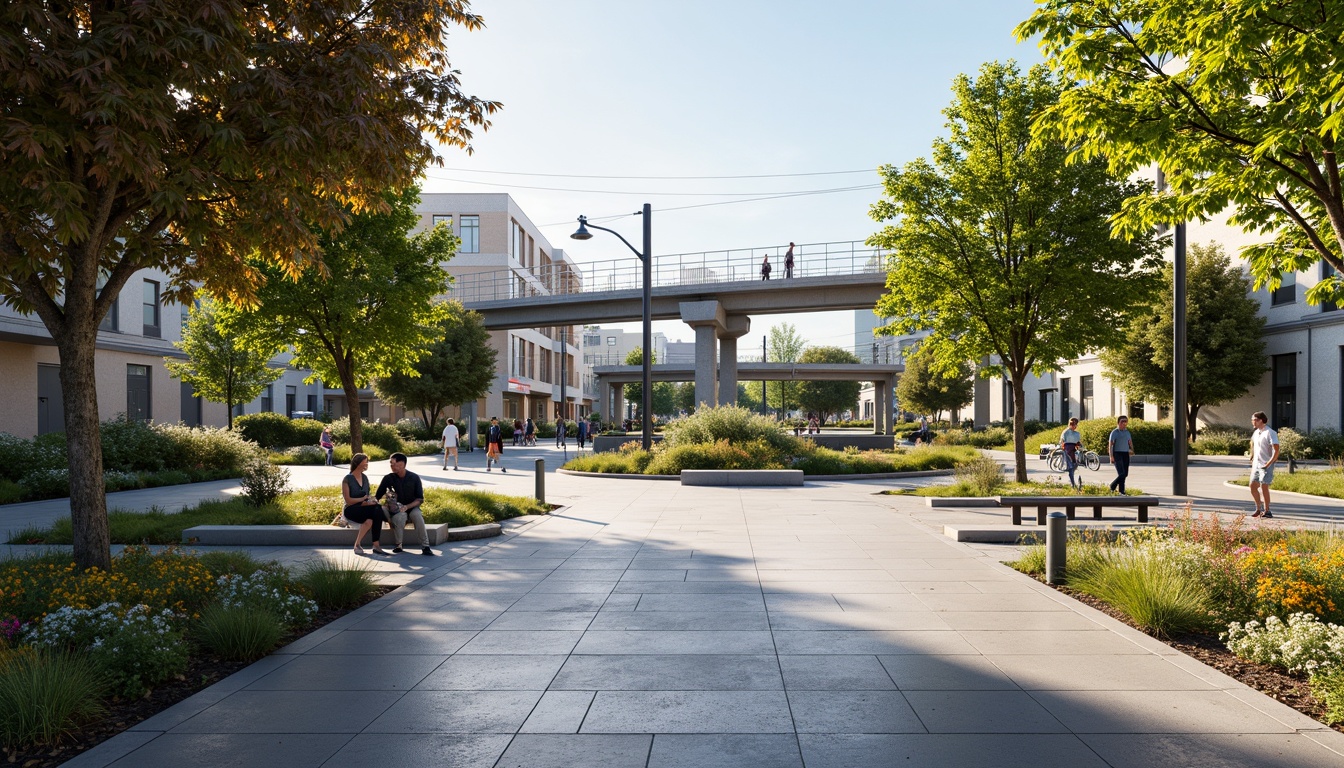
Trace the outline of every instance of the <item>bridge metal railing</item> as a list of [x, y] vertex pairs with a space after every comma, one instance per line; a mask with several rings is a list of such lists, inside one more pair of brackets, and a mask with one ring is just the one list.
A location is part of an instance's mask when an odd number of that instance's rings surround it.
[[[642, 285], [642, 264], [633, 255], [625, 258], [581, 264], [581, 276], [568, 264], [552, 264], [533, 268], [515, 267], [460, 276], [453, 285], [451, 295], [467, 304], [533, 297], [641, 289]], [[762, 264], [767, 255], [772, 268], [771, 280], [785, 279], [784, 246], [765, 247], [654, 256], [652, 274], [654, 287], [760, 281]], [[887, 254], [884, 250], [867, 245], [863, 240], [799, 244], [794, 248], [795, 264], [792, 277], [798, 278], [882, 273], [886, 271]]]

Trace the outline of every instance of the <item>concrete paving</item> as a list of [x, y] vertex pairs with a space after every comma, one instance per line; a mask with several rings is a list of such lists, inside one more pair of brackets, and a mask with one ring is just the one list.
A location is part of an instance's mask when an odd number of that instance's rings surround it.
[[[384, 564], [409, 583], [68, 763], [75, 766], [366, 765], [376, 760], [403, 766], [808, 766], [1318, 766], [1344, 766], [1344, 736], [1164, 645], [1001, 565], [1004, 546], [956, 544], [939, 534], [943, 518], [979, 514], [976, 510], [932, 510], [916, 499], [875, 495], [893, 482], [810, 483], [803, 488], [701, 488], [651, 481], [560, 476], [548, 478], [559, 513], [513, 527], [505, 537]], [[481, 487], [527, 493], [532, 475], [448, 471]], [[1135, 467], [1134, 484], [1161, 495], [1160, 468]], [[1235, 504], [1235, 493], [1211, 479], [1197, 488], [1220, 494], [1200, 503]]]

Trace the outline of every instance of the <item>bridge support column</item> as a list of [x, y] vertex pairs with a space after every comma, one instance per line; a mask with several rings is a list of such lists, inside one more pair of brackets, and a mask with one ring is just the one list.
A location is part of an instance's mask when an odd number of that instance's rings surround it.
[[718, 406], [736, 405], [738, 384], [737, 377], [737, 339], [750, 331], [750, 318], [745, 316], [731, 316], [726, 319], [725, 329], [719, 336]]
[[700, 301], [696, 302], [682, 302], [679, 306], [682, 320], [695, 329], [696, 336], [695, 359], [695, 399], [697, 407], [703, 404], [712, 406], [718, 402], [717, 387], [717, 336], [725, 330], [726, 318], [720, 303], [716, 301]]
[[874, 380], [874, 435], [887, 435], [888, 422], [890, 418], [891, 406], [888, 402], [888, 392], [886, 380]]
[[625, 417], [624, 394], [624, 384], [618, 383], [614, 383], [610, 385], [610, 392], [611, 412], [606, 415], [606, 420], [610, 423], [619, 425]]

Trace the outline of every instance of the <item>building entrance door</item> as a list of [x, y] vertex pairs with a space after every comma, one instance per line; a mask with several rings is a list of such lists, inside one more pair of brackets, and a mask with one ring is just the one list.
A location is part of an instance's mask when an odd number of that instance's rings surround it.
[[60, 366], [52, 365], [38, 365], [38, 434], [45, 434], [53, 432], [63, 432], [65, 428], [61, 384], [59, 377]]

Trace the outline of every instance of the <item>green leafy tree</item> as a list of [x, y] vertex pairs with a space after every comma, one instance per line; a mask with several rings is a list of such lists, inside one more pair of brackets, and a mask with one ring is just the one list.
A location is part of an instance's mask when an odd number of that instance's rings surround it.
[[284, 368], [270, 367], [269, 360], [286, 346], [272, 336], [269, 348], [262, 345], [251, 347], [239, 341], [227, 318], [231, 308], [206, 295], [199, 303], [191, 308], [188, 320], [182, 330], [182, 340], [173, 344], [187, 355], [186, 361], [165, 357], [165, 367], [172, 376], [192, 386], [197, 394], [209, 400], [227, 405], [228, 428], [233, 429], [233, 407], [252, 401], [283, 374]]
[[111, 567], [94, 363], [97, 328], [135, 272], [157, 268], [171, 275], [164, 298], [181, 301], [198, 286], [232, 301], [251, 298], [258, 273], [249, 256], [292, 270], [321, 259], [313, 226], [335, 231], [349, 211], [380, 206], [383, 190], [410, 185], [443, 146], [468, 147], [472, 126], [485, 126], [498, 104], [466, 96], [444, 50], [449, 26], [481, 27], [464, 0], [324, 0], [260, 3], [231, 0], [114, 2], [10, 0], [0, 5], [0, 102], [5, 108], [0, 143], [0, 302], [41, 319], [58, 351], [68, 446], [74, 555], [79, 567]]
[[738, 383], [737, 405], [742, 408], [758, 413], [761, 411], [761, 405], [760, 388], [759, 383], [750, 385], [746, 383]]
[[[677, 393], [676, 384], [672, 382], [653, 382], [652, 397], [652, 410], [655, 415], [669, 415], [677, 411]], [[637, 416], [643, 416], [639, 413], [642, 406], [642, 383], [625, 384], [625, 401], [633, 404]], [[625, 358], [624, 365], [642, 366], [642, 347], [636, 347]]]
[[413, 364], [414, 375], [396, 371], [375, 381], [374, 388], [380, 398], [410, 410], [418, 410], [426, 426], [435, 426], [446, 407], [478, 400], [489, 391], [494, 380], [497, 352], [490, 344], [489, 334], [479, 313], [465, 310], [459, 301], [449, 301], [442, 307], [445, 315], [427, 355]]
[[954, 413], [972, 402], [974, 391], [973, 371], [966, 361], [947, 361], [953, 363], [950, 369], [937, 366], [935, 358], [920, 347], [906, 358], [904, 371], [897, 382], [896, 397], [902, 409], [918, 413], [938, 415], [945, 411]]
[[[1188, 255], [1187, 354], [1187, 439], [1195, 440], [1198, 412], [1204, 405], [1216, 405], [1237, 399], [1259, 382], [1265, 370], [1265, 345], [1261, 335], [1266, 319], [1258, 314], [1259, 302], [1250, 296], [1251, 283], [1218, 245], [1213, 243], [1205, 247], [1192, 244]], [[1123, 344], [1100, 354], [1108, 376], [1134, 400], [1168, 405], [1172, 403], [1173, 361], [1173, 266], [1168, 264], [1165, 271], [1165, 286], [1160, 300], [1130, 321]]]
[[[767, 362], [798, 362], [808, 343], [798, 332], [795, 326], [789, 322], [770, 327], [768, 334]], [[782, 416], [792, 407], [797, 407], [796, 391], [797, 383], [788, 381], [772, 381], [767, 383], [767, 407], [777, 410]]]
[[[1114, 173], [1123, 177], [1156, 164], [1164, 172], [1168, 189], [1131, 198], [1117, 224], [1123, 232], [1144, 231], [1155, 225], [1216, 216], [1233, 206], [1231, 222], [1268, 239], [1245, 250], [1257, 285], [1279, 286], [1281, 273], [1301, 271], [1322, 258], [1344, 274], [1344, 194], [1336, 146], [1344, 120], [1340, 73], [1344, 63], [1344, 3], [1267, 0], [1041, 0], [1035, 13], [1017, 28], [1019, 39], [1038, 38], [1050, 65], [1076, 86], [1044, 113], [1037, 134], [1074, 145], [1080, 158], [1105, 158]], [[1335, 275], [1307, 293], [1310, 303], [1344, 298], [1344, 283]]]
[[352, 452], [362, 451], [362, 425], [359, 408], [359, 391], [373, 380], [399, 373], [414, 375], [415, 363], [428, 354], [450, 311], [447, 304], [434, 302], [434, 298], [447, 292], [449, 279], [441, 264], [453, 256], [456, 240], [445, 226], [411, 235], [420, 221], [415, 209], [418, 194], [414, 188], [384, 198], [389, 211], [354, 214], [341, 232], [321, 235], [324, 267], [311, 266], [292, 278], [273, 265], [258, 265], [266, 280], [258, 291], [257, 326], [266, 326], [262, 334], [249, 336], [248, 344], [262, 347], [275, 335], [292, 340], [295, 365], [313, 370], [310, 379], [338, 383], [344, 392], [350, 420]]
[[693, 382], [681, 382], [675, 386], [674, 406], [674, 410], [679, 412], [683, 410], [689, 413], [694, 411], [696, 407]]
[[[857, 381], [802, 381], [797, 384], [796, 395], [799, 408], [806, 412], [815, 412], [823, 422], [833, 415], [856, 407], [862, 384]], [[808, 347], [800, 354], [799, 363], [859, 364], [863, 362], [850, 351], [834, 346]]]
[[967, 360], [990, 359], [978, 369], [981, 376], [1002, 376], [1011, 382], [1014, 404], [1014, 437], [1017, 480], [1027, 480], [1024, 449], [1025, 379], [1029, 372], [1044, 373], [1058, 363], [1118, 342], [1128, 312], [1147, 302], [1155, 289], [1160, 259], [1154, 234], [1144, 233], [1131, 242], [1112, 235], [1108, 221], [1139, 188], [1115, 178], [1100, 159], [1067, 163], [1071, 147], [1059, 142], [1031, 140], [1031, 119], [1058, 101], [1061, 89], [1041, 66], [1024, 75], [1012, 62], [985, 64], [974, 79], [963, 74], [954, 80], [952, 104], [945, 110], [950, 136], [934, 142], [932, 162], [920, 158], [901, 168], [883, 166], [885, 198], [872, 207], [873, 219], [892, 222], [868, 241], [891, 252], [888, 291], [878, 302], [877, 315], [898, 319], [879, 330], [885, 333], [931, 332], [921, 345], [943, 371]]

